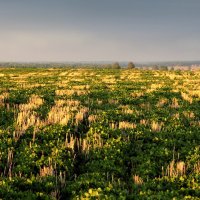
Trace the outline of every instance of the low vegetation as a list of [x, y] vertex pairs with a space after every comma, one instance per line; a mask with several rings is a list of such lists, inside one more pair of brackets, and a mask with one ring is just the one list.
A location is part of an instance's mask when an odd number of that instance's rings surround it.
[[[191, 71], [143, 70], [133, 69], [134, 65], [130, 64], [130, 69], [113, 69], [33, 68], [0, 68], [0, 75], [0, 199], [124, 199], [163, 199], [200, 199], [200, 71]], [[113, 68], [119, 68], [117, 63]]]

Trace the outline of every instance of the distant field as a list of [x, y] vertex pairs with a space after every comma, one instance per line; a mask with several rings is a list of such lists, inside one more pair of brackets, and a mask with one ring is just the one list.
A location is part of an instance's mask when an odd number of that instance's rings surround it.
[[0, 199], [114, 199], [171, 199], [175, 200], [184, 199], [200, 199], [200, 71], [176, 71], [108, 69], [101, 69], [27, 68], [1, 68], [0, 73]]

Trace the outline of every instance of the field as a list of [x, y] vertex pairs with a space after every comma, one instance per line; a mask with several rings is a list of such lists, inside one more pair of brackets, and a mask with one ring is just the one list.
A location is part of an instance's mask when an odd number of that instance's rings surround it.
[[0, 73], [0, 199], [122, 199], [153, 199], [172, 200], [187, 199], [200, 199], [200, 71], [178, 71], [110, 69], [37, 68], [1, 68]]

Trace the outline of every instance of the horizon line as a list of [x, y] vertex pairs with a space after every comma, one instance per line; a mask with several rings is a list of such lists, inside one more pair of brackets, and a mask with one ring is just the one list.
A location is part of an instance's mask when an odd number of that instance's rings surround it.
[[64, 63], [68, 63], [68, 64], [72, 63], [76, 64], [74, 63], [97, 63], [95, 64], [100, 63], [111, 63], [115, 62], [122, 63], [126, 63], [131, 62], [140, 64], [141, 63], [166, 63], [166, 62], [170, 63], [177, 62], [175, 63], [180, 62], [200, 62], [200, 58], [199, 60], [193, 59], [195, 60], [169, 60], [155, 61], [157, 60], [153, 61], [138, 61], [126, 60], [122, 61], [112, 60], [87, 60], [83, 61], [85, 60], [79, 61], [0, 61], [0, 63], [21, 63], [19, 64], [28, 63], [61, 63], [59, 64]]

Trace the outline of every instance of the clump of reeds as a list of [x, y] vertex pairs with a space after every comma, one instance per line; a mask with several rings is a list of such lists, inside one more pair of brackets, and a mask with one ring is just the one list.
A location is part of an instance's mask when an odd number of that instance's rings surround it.
[[163, 173], [163, 175], [171, 177], [182, 176], [186, 174], [186, 166], [185, 162], [181, 161], [175, 162], [175, 160], [172, 160], [169, 165], [168, 165], [165, 173]]
[[40, 175], [41, 177], [48, 176], [52, 176], [54, 174], [54, 170], [52, 166], [53, 165], [49, 166], [45, 166], [41, 168], [40, 169]]

